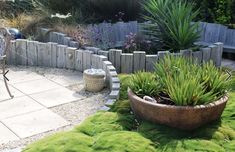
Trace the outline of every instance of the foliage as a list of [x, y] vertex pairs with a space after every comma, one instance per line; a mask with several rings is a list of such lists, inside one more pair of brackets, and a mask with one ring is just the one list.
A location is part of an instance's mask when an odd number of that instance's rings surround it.
[[135, 51], [141, 50], [145, 50], [145, 52], [150, 53], [152, 53], [151, 49], [153, 48], [152, 42], [144, 37], [143, 35], [131, 33], [127, 35], [126, 36], [126, 40], [124, 44], [123, 51], [123, 52], [128, 53], [133, 53]]
[[129, 85], [130, 89], [134, 92], [139, 96], [141, 97], [148, 96], [154, 97], [161, 91], [160, 89], [161, 87], [158, 80], [156, 80], [157, 78], [152, 73], [142, 72], [136, 72], [132, 77]]
[[177, 105], [184, 105], [182, 106], [191, 105], [195, 105], [206, 104], [212, 102], [221, 97], [225, 95], [227, 90], [229, 89], [229, 84], [230, 82], [226, 80], [227, 76], [221, 70], [216, 68], [212, 63], [207, 63], [201, 66], [202, 65], [193, 64], [193, 60], [182, 57], [166, 56], [164, 59], [160, 60], [159, 64], [156, 64], [155, 69], [156, 69], [155, 74], [159, 77], [159, 81], [163, 89], [163, 93], [169, 96], [172, 101]]
[[208, 0], [192, 0], [195, 1], [196, 8], [200, 8], [200, 11], [199, 18], [205, 21], [210, 22], [214, 22], [222, 24], [226, 24], [233, 23], [235, 20], [234, 16], [235, 14], [234, 8], [235, 4], [235, 1], [233, 0], [212, 0], [214, 1]]
[[143, 4], [143, 8], [147, 13], [147, 15], [144, 15], [144, 19], [151, 21], [151, 24], [147, 26], [147, 34], [155, 38], [155, 42], [163, 43], [164, 47], [165, 47], [173, 51], [177, 51], [185, 49], [192, 47], [194, 42], [199, 38], [199, 34], [196, 30], [199, 24], [191, 24], [198, 14], [198, 10], [195, 11], [192, 4], [182, 0], [149, 0]]
[[131, 75], [121, 74], [119, 74], [120, 83], [122, 87], [120, 89], [120, 100], [127, 100], [128, 98], [128, 96], [126, 92], [127, 92], [128, 88], [130, 83]]
[[59, 23], [57, 24], [52, 27], [53, 29], [53, 30], [61, 32], [66, 34], [74, 40], [79, 43], [80, 46], [84, 46], [85, 45], [90, 44], [89, 39], [87, 37], [87, 30], [84, 26], [80, 25], [70, 24]]
[[33, 7], [30, 2], [29, 0], [15, 0], [14, 2], [12, 1], [0, 1], [0, 18], [9, 18], [11, 19], [18, 16], [20, 14], [25, 13], [25, 14], [29, 13], [33, 11]]
[[49, 14], [53, 14], [57, 13], [64, 14], [71, 13], [73, 17], [80, 21], [84, 20], [83, 22], [97, 21], [101, 22], [105, 20], [107, 21], [112, 20], [110, 21], [129, 20], [136, 20], [138, 16], [138, 14], [140, 10], [139, 0], [111, 0], [113, 1], [105, 0], [85, 0], [87, 1], [81, 0], [32, 0], [35, 7], [35, 8], [41, 12]]
[[105, 20], [107, 21], [111, 20], [114, 21], [118, 21], [122, 20], [127, 21], [132, 20], [136, 20], [140, 11], [140, 2], [143, 0], [88, 0], [95, 13], [97, 14], [101, 21]]

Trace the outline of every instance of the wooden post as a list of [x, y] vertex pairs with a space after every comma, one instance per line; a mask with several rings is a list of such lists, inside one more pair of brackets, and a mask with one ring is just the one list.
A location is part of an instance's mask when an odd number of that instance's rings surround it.
[[201, 63], [202, 65], [202, 60], [203, 56], [202, 51], [195, 51], [197, 52], [192, 52], [193, 60], [195, 63], [200, 65]]
[[99, 56], [96, 54], [92, 54], [91, 63], [91, 68], [99, 69], [98, 68]]
[[217, 48], [219, 49], [216, 57], [216, 66], [220, 67], [222, 63], [222, 59], [223, 49], [223, 43], [219, 42], [213, 44], [219, 47]]
[[213, 62], [216, 67], [217, 65], [217, 55], [220, 54], [220, 50], [218, 46], [214, 45], [210, 45], [209, 48], [211, 48], [211, 54], [210, 58]]
[[69, 46], [71, 39], [70, 37], [64, 37], [64, 43], [63, 44], [67, 46]]
[[99, 58], [98, 61], [99, 59], [98, 63], [98, 67], [99, 69], [103, 69], [103, 63], [104, 61], [108, 61], [108, 58], [106, 56], [100, 55], [97, 57]]
[[92, 53], [93, 52], [85, 50], [84, 52], [83, 50], [83, 71], [87, 69], [90, 69], [91, 67]]
[[79, 43], [75, 41], [70, 41], [69, 45], [70, 47], [79, 48]]
[[180, 50], [180, 54], [181, 52], [183, 56], [186, 57], [192, 57], [192, 50]]
[[66, 50], [66, 68], [69, 69], [74, 70], [75, 68], [75, 52], [76, 48], [68, 47]]
[[133, 54], [129, 54], [125, 53], [126, 54], [122, 54], [121, 57], [121, 73], [125, 73], [130, 74], [128, 73], [133, 73], [133, 67], [134, 69], [133, 65], [133, 61], [134, 63], [133, 58]]
[[49, 43], [38, 43], [38, 65], [41, 66], [45, 66], [50, 67], [51, 65], [51, 44]]
[[27, 46], [28, 61], [28, 65], [31, 66], [37, 66], [38, 64], [38, 49], [37, 45], [38, 47], [38, 42], [36, 41], [28, 41], [27, 44], [28, 48]]
[[16, 64], [19, 65], [27, 65], [27, 57], [28, 59], [27, 54], [27, 40], [21, 39], [17, 39], [16, 42]]
[[15, 65], [16, 65], [16, 41], [12, 40], [10, 44], [9, 55], [7, 56], [7, 60], [8, 64]]
[[113, 65], [116, 69], [119, 74], [121, 70], [121, 56], [122, 50], [118, 50], [112, 49], [110, 50], [109, 51], [109, 60]]
[[149, 72], [153, 72], [155, 68], [155, 65], [158, 61], [158, 55], [146, 55], [146, 71]]
[[162, 58], [163, 60], [165, 56], [170, 54], [170, 52], [168, 51], [158, 51], [158, 61], [162, 60]]
[[75, 53], [75, 69], [81, 72], [83, 72], [83, 50], [76, 50]]
[[61, 33], [57, 33], [58, 38], [58, 42], [56, 43], [60, 43], [58, 44], [64, 45], [64, 37], [66, 37], [66, 34]]
[[62, 45], [58, 45], [57, 52], [57, 67], [60, 68], [65, 68], [66, 66], [66, 51], [65, 51], [67, 47], [68, 46]]
[[109, 53], [110, 52], [106, 51], [99, 50], [98, 53], [98, 55], [102, 55], [107, 57], [108, 59], [109, 54]]
[[57, 66], [57, 47], [58, 49], [57, 45], [59, 44], [51, 42], [49, 43], [51, 46], [51, 67], [52, 67], [56, 68]]
[[206, 63], [210, 61], [211, 52], [211, 48], [207, 47], [205, 48], [201, 48], [200, 50], [202, 53], [202, 57], [203, 63]]
[[43, 42], [48, 42], [50, 40], [48, 35], [49, 35], [48, 31], [49, 33], [49, 29], [44, 28], [40, 28], [39, 32], [40, 31], [39, 33], [42, 39], [40, 40]]
[[141, 71], [145, 71], [146, 57], [146, 52], [142, 51], [134, 51], [133, 56], [134, 60], [133, 58], [134, 64], [134, 70], [133, 68], [134, 72]]

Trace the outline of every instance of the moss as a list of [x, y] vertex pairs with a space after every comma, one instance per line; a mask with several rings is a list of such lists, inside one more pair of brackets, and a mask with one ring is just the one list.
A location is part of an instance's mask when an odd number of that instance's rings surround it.
[[129, 114], [131, 111], [130, 103], [129, 100], [120, 100], [116, 102], [115, 103], [111, 108], [111, 111], [114, 112], [116, 112], [122, 114]]
[[139, 134], [135, 132], [122, 131], [119, 131], [115, 132], [108, 132], [102, 133], [97, 136], [96, 142], [93, 146], [93, 147], [95, 151], [110, 152], [144, 152], [144, 151], [148, 152], [152, 152], [156, 151], [154, 145], [150, 140], [143, 137]]
[[60, 133], [46, 138], [35, 143], [27, 147], [24, 151], [27, 152], [75, 152], [79, 150], [79, 152], [91, 152], [92, 150], [92, 148], [91, 147], [94, 141], [93, 138], [81, 133], [71, 132], [63, 132], [65, 133]]
[[86, 134], [90, 136], [93, 136], [103, 132], [110, 131], [114, 131], [129, 130], [131, 129], [133, 125], [134, 117], [129, 115], [130, 116], [124, 116], [117, 113], [107, 112], [99, 112], [96, 114], [88, 118], [79, 126], [75, 128], [75, 132], [76, 131]]
[[129, 84], [131, 76], [132, 75], [121, 74], [120, 76], [119, 74], [120, 84], [121, 82], [120, 96], [120, 100], [124, 100], [128, 99], [127, 91]]
[[163, 144], [159, 144], [157, 150], [157, 152], [163, 152], [161, 151], [168, 152], [181, 152], [185, 151], [190, 152], [194, 152], [198, 151], [203, 152], [223, 152], [221, 151], [225, 152], [224, 148], [221, 147], [217, 144], [211, 141], [204, 140], [190, 139], [182, 139], [180, 140], [169, 140], [169, 142]]

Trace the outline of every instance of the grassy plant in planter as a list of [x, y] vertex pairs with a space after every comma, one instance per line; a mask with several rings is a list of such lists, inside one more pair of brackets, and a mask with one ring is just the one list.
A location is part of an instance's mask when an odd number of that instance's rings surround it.
[[[201, 65], [194, 64], [192, 59], [187, 59], [183, 57], [166, 56], [165, 58], [159, 61], [156, 65], [154, 74], [148, 74], [148, 76], [143, 77], [147, 73], [138, 73], [132, 76], [132, 80], [130, 83], [129, 97], [133, 111], [142, 118], [155, 122], [183, 129], [194, 129], [204, 124], [212, 121], [218, 119], [221, 115], [224, 109], [228, 99], [227, 95], [227, 91], [229, 88], [229, 82], [227, 79], [228, 76], [220, 69], [216, 68], [212, 63], [208, 63]], [[142, 99], [145, 95], [153, 97], [157, 100], [157, 103], [153, 103]], [[157, 87], [153, 87], [154, 83]]]
[[160, 78], [161, 85], [163, 86], [163, 93], [168, 95], [174, 103], [176, 105], [180, 105], [184, 106], [189, 105], [200, 105], [207, 104], [216, 100], [220, 98], [225, 95], [228, 88], [229, 81], [227, 81], [227, 75], [224, 74], [222, 70], [218, 69], [211, 62], [201, 66], [199, 65], [193, 64], [193, 60], [189, 59], [185, 59], [184, 57], [179, 57], [167, 56], [164, 60], [160, 60], [159, 64], [157, 63], [155, 67], [155, 75]]
[[143, 97], [147, 95], [148, 96], [154, 96], [158, 95], [160, 89], [160, 85], [158, 81], [156, 81], [156, 78], [154, 74], [146, 72], [138, 72], [131, 78], [130, 87], [138, 96]]

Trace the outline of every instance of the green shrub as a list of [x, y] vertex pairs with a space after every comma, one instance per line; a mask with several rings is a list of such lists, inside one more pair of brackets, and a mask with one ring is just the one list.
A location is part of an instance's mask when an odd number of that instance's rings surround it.
[[204, 64], [203, 66], [199, 65], [193, 64], [193, 60], [182, 57], [167, 56], [162, 60], [160, 60], [160, 63], [155, 66], [156, 70], [155, 74], [159, 78], [161, 85], [163, 88], [163, 93], [169, 96], [173, 102], [177, 105], [197, 105], [206, 104], [212, 102], [225, 95], [227, 90], [229, 89], [229, 82], [226, 75], [221, 70], [217, 68], [211, 63]]
[[199, 18], [203, 20], [203, 21], [212, 22], [223, 24], [228, 24], [234, 22], [235, 17], [234, 19], [235, 12], [233, 8], [234, 8], [235, 2], [234, 0], [190, 0], [197, 2], [195, 3], [197, 8], [200, 8], [200, 13]]
[[[100, 20], [126, 20], [124, 21], [131, 20], [136, 20], [138, 17], [139, 12], [140, 14], [140, 2], [143, 0], [87, 0], [89, 1], [91, 6], [96, 14], [99, 14]], [[125, 13], [123, 14], [119, 14], [119, 12]]]
[[[140, 3], [138, 3], [142, 0], [84, 0], [32, 0], [34, 5], [36, 9], [40, 10], [42, 12], [50, 14], [53, 13], [59, 13], [64, 14], [71, 13], [73, 17], [80, 20], [81, 17], [83, 19], [88, 22], [92, 21], [93, 22], [103, 22], [104, 20], [109, 21], [109, 20], [114, 21], [123, 20], [127, 21], [128, 20], [135, 20], [137, 19], [141, 9], [140, 8]], [[89, 20], [87, 21], [87, 17]]]
[[20, 14], [25, 13], [29, 13], [33, 11], [33, 7], [30, 1], [28, 0], [15, 0], [14, 2], [12, 1], [0, 1], [0, 18], [12, 18], [16, 17]]
[[143, 4], [143, 7], [147, 14], [148, 15], [144, 15], [144, 19], [151, 21], [151, 25], [147, 26], [147, 34], [151, 35], [155, 40], [161, 43], [163, 43], [164, 47], [173, 51], [178, 51], [183, 49], [187, 49], [193, 46], [193, 44], [199, 37], [199, 33], [195, 32], [198, 26], [198, 24], [191, 24], [191, 22], [195, 19], [198, 14], [198, 10], [195, 11], [192, 4], [184, 1], [176, 0], [148, 0], [147, 2]]
[[147, 95], [148, 96], [155, 97], [160, 91], [160, 85], [157, 80], [156, 82], [156, 78], [152, 73], [142, 72], [137, 72], [136, 74], [132, 76], [129, 86], [131, 90], [135, 92], [138, 96], [143, 97]]

